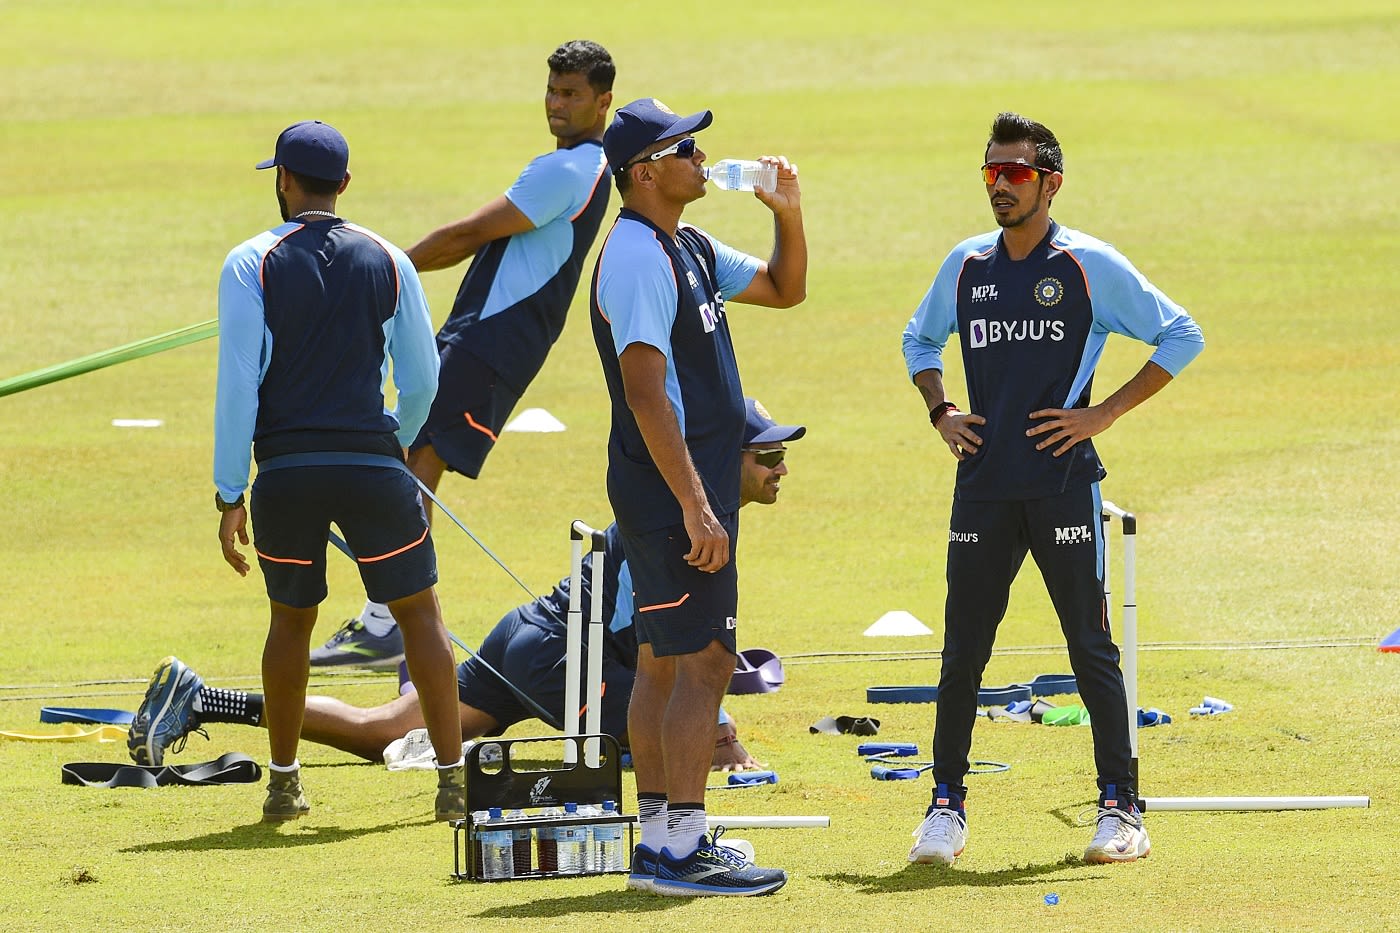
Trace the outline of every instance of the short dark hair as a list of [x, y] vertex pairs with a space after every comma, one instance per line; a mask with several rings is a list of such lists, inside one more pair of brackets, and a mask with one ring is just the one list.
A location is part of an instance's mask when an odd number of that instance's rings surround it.
[[1013, 144], [1028, 141], [1034, 143], [1036, 150], [1034, 165], [1058, 172], [1063, 172], [1063, 157], [1060, 145], [1053, 132], [1046, 126], [1014, 112], [1001, 112], [994, 120], [987, 146], [987, 152], [993, 144]]
[[552, 72], [563, 74], [582, 73], [596, 94], [612, 91], [616, 68], [609, 52], [598, 43], [587, 40], [572, 40], [561, 45], [548, 57], [547, 62]]
[[315, 177], [296, 172], [290, 169], [286, 169], [302, 190], [309, 195], [320, 196], [328, 196], [337, 194], [344, 179], [336, 180], [329, 180]]

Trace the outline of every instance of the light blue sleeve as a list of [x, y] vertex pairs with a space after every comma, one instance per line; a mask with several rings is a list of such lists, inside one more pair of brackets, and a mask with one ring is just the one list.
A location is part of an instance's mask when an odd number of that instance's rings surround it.
[[1092, 305], [1096, 328], [1129, 336], [1156, 347], [1150, 359], [1174, 377], [1202, 351], [1204, 342], [1200, 328], [1187, 312], [1169, 298], [1150, 282], [1115, 248], [1100, 242], [1092, 248], [1071, 248], [1084, 269]]
[[727, 298], [737, 295], [749, 286], [764, 261], [732, 248], [703, 231], [699, 231], [709, 240], [716, 254], [716, 278], [722, 295]]
[[677, 312], [678, 295], [674, 273], [668, 258], [649, 230], [636, 223], [634, 231], [619, 227], [605, 245], [600, 261], [598, 288], [599, 309], [610, 325], [616, 352], [619, 356], [632, 343], [644, 343], [659, 349], [669, 360], [671, 356], [671, 331]]
[[943, 372], [943, 352], [950, 336], [957, 331], [957, 285], [964, 265], [969, 256], [990, 248], [996, 243], [999, 232], [990, 232], [970, 238], [957, 245], [944, 260], [926, 294], [903, 331], [902, 346], [909, 378], [929, 368]]
[[411, 261], [400, 249], [388, 243], [387, 247], [396, 265], [399, 281], [399, 296], [395, 313], [385, 325], [387, 351], [393, 362], [393, 376], [398, 398], [396, 409], [391, 412], [400, 424], [396, 435], [401, 446], [407, 447], [415, 440], [429, 413], [438, 385], [439, 359], [429, 307], [418, 275]]
[[579, 205], [580, 177], [568, 158], [568, 150], [558, 150], [533, 159], [523, 170], [514, 183], [505, 193], [506, 198], [529, 219], [536, 228], [542, 227], [561, 215], [571, 215]]
[[258, 408], [258, 389], [271, 355], [272, 339], [265, 323], [260, 268], [265, 249], [259, 249], [256, 238], [235, 248], [226, 259], [221, 272], [218, 295], [219, 330], [213, 477], [218, 492], [225, 502], [233, 502], [247, 488]]

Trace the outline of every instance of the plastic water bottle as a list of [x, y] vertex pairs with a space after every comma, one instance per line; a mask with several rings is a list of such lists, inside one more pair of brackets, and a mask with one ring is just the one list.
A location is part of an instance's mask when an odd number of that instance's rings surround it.
[[[594, 849], [594, 832], [597, 827], [592, 821], [579, 827], [582, 832], [584, 847], [584, 852], [581, 871], [587, 873], [598, 871]], [[602, 815], [602, 808], [595, 804], [584, 804], [578, 808], [578, 817], [592, 820]]]
[[500, 808], [493, 807], [488, 810], [488, 818], [478, 833], [481, 844], [482, 870], [481, 877], [486, 880], [507, 879], [514, 877], [513, 838], [511, 828], [506, 824]]
[[724, 159], [705, 168], [706, 178], [723, 190], [752, 191], [756, 188], [769, 192], [774, 191], [777, 183], [777, 166], [751, 160]]
[[[597, 872], [611, 872], [620, 871], [625, 867], [623, 845], [623, 823], [599, 823], [592, 826], [591, 849], [591, 870]], [[619, 815], [614, 800], [604, 800], [601, 817], [615, 817]]]
[[[537, 853], [537, 861], [539, 872], [555, 872], [559, 870], [558, 853], [558, 838], [559, 828], [551, 825], [542, 825], [536, 830]], [[547, 819], [556, 819], [563, 816], [563, 810], [556, 807], [543, 809], [540, 816]]]
[[[586, 870], [587, 827], [582, 825], [557, 826], [556, 834], [558, 858], [558, 871], [562, 874], [579, 874]], [[580, 816], [578, 805], [573, 802], [566, 802], [563, 815], [567, 819], [573, 819]]]
[[[532, 869], [532, 834], [529, 826], [515, 826], [511, 829], [513, 853], [514, 877], [520, 877], [530, 873]], [[514, 809], [506, 815], [507, 822], [515, 822], [524, 820], [528, 818], [524, 811], [519, 809]]]

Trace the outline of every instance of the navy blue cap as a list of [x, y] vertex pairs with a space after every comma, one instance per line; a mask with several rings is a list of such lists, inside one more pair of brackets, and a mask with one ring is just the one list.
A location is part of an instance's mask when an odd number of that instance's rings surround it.
[[347, 142], [342, 134], [329, 125], [319, 121], [308, 120], [296, 123], [284, 130], [278, 137], [274, 156], [257, 164], [256, 168], [260, 170], [280, 165], [300, 174], [329, 181], [340, 181], [347, 173], [349, 155]]
[[746, 407], [746, 422], [744, 438], [744, 444], [779, 442], [784, 442], [799, 439], [805, 435], [805, 426], [780, 425], [775, 422], [761, 403], [751, 397], [745, 399]]
[[607, 159], [616, 174], [648, 147], [660, 140], [702, 130], [711, 124], [713, 117], [709, 110], [681, 117], [656, 98], [643, 98], [631, 102], [617, 111], [611, 124], [604, 134], [603, 144]]

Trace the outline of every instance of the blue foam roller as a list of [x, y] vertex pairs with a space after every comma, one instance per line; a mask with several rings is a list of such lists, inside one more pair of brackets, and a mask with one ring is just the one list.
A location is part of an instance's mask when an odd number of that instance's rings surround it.
[[907, 769], [893, 768], [877, 765], [872, 767], [871, 772], [872, 779], [885, 781], [900, 780], [913, 780], [918, 778], [921, 773], [919, 769]]
[[978, 705], [983, 706], [1005, 706], [1021, 700], [1029, 701], [1031, 697], [1031, 689], [1028, 685], [1014, 684], [1002, 687], [986, 687], [978, 690]]
[[1044, 674], [1036, 676], [1028, 685], [1033, 696], [1040, 697], [1077, 693], [1077, 684], [1075, 676], [1071, 674]]
[[729, 774], [727, 783], [731, 786], [737, 786], [767, 784], [778, 784], [778, 776], [775, 771], [767, 770], [756, 771], [734, 772]]
[[42, 707], [40, 713], [40, 721], [46, 723], [71, 723], [128, 726], [134, 721], [134, 712], [113, 709], [89, 708]]
[[937, 686], [873, 686], [867, 688], [867, 703], [927, 703], [936, 702], [938, 690]]
[[857, 753], [862, 756], [873, 755], [892, 755], [898, 757], [910, 757], [918, 754], [918, 747], [916, 743], [892, 743], [864, 743], [858, 746]]

